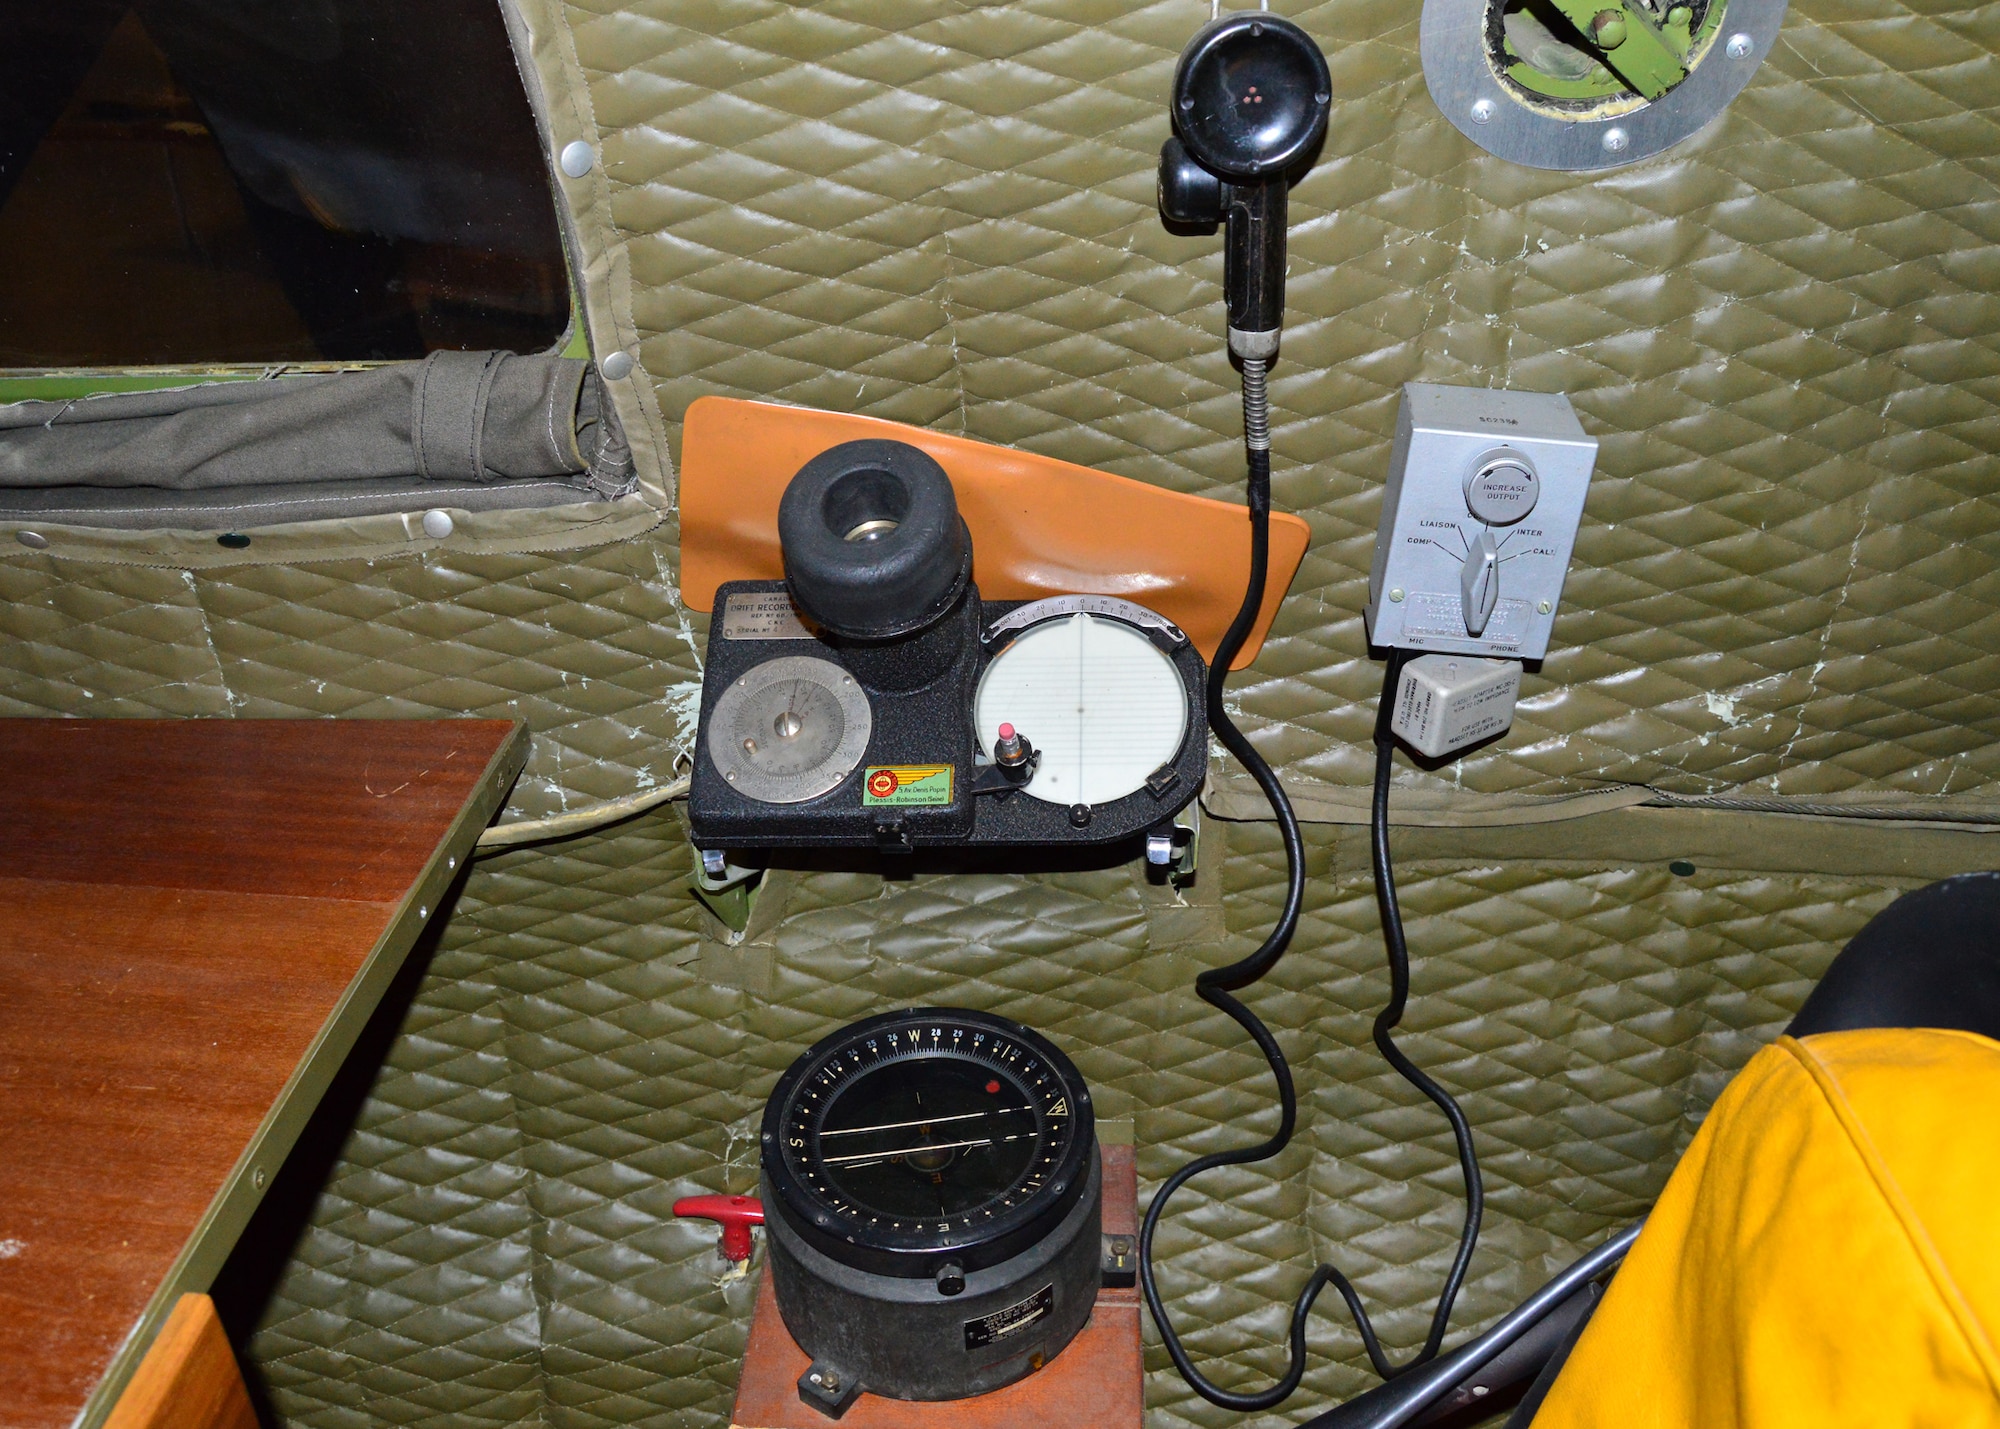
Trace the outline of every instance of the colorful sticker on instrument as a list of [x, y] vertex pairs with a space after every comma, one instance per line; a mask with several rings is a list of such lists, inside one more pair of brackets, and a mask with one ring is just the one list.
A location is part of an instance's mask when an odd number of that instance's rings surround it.
[[862, 800], [865, 807], [949, 805], [952, 801], [953, 785], [953, 765], [887, 766], [870, 766], [865, 773]]

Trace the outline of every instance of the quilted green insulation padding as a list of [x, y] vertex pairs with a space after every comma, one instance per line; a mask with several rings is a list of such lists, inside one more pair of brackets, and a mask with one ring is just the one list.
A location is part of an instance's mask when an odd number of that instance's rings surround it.
[[691, 741], [699, 678], [698, 640], [669, 575], [670, 549], [649, 539], [559, 555], [454, 555], [187, 571], [22, 557], [0, 560], [0, 716], [51, 714], [91, 716], [384, 717], [486, 716], [525, 719], [534, 733], [529, 763], [509, 803], [513, 815], [545, 815], [671, 781], [677, 754]]
[[[1187, 1156], [1263, 1135], [1274, 1119], [1267, 1074], [1239, 1030], [1190, 994], [1195, 971], [1246, 951], [1263, 932], [1281, 883], [1269, 826], [1209, 824], [1203, 854], [1219, 872], [1184, 904], [1127, 868], [1051, 876], [774, 874], [742, 946], [716, 942], [685, 895], [688, 853], [675, 820], [663, 818], [548, 850], [515, 852], [477, 863], [421, 990], [248, 1351], [286, 1422], [321, 1429], [395, 1425], [722, 1426], [751, 1305], [748, 1284], [719, 1285], [713, 1228], [671, 1220], [675, 1196], [755, 1187], [755, 1117], [781, 1068], [834, 1025], [889, 1006], [941, 1002], [991, 1009], [1037, 1025], [1071, 1052], [1096, 1091], [1102, 1117], [1133, 1123], [1146, 1191]], [[1534, 863], [1439, 855], [1436, 837], [1403, 870], [1416, 968], [1406, 1047], [1465, 1103], [1485, 1159], [1490, 1219], [1455, 1325], [1461, 1332], [1502, 1312], [1582, 1244], [1644, 1209], [1720, 1085], [1791, 1013], [1834, 950], [1912, 878], [1702, 869], [1682, 879], [1650, 859]], [[1456, 1166], [1441, 1118], [1379, 1063], [1367, 1030], [1386, 988], [1363, 842], [1353, 830], [1313, 829], [1311, 896], [1298, 948], [1250, 998], [1293, 1056], [1304, 1104], [1299, 1140], [1276, 1164], [1210, 1174], [1183, 1193], [1161, 1238], [1165, 1282], [1190, 1346], [1224, 1383], [1257, 1383], [1273, 1371], [1285, 1307], [1317, 1257], [1333, 1257], [1356, 1279], [1393, 1347], [1414, 1345], [1451, 1250], [1459, 1208]], [[1314, 1361], [1291, 1418], [1366, 1384], [1357, 1340], [1329, 1297], [1313, 1328]], [[1148, 1396], [1153, 1429], [1238, 1422], [1189, 1395], [1152, 1344]]]
[[[1273, 382], [1276, 502], [1313, 523], [1313, 547], [1241, 704], [1293, 784], [1364, 785], [1375, 674], [1359, 618], [1399, 384], [1415, 379], [1569, 392], [1603, 450], [1548, 666], [1528, 679], [1514, 736], [1425, 781], [1470, 792], [1557, 793], [1619, 779], [1695, 794], [1753, 782], [1764, 794], [1994, 795], [2000, 654], [2000, 196], [1999, 9], [1965, 1], [1793, 0], [1777, 48], [1720, 123], [1660, 160], [1598, 177], [1533, 172], [1482, 154], [1442, 118], [1424, 90], [1413, 0], [1279, 0], [1326, 48], [1335, 83], [1324, 157], [1293, 193], [1288, 328]], [[569, 7], [635, 279], [643, 360], [671, 420], [703, 393], [765, 397], [934, 425], [1202, 493], [1230, 495], [1240, 484], [1237, 397], [1221, 342], [1220, 241], [1167, 235], [1152, 204], [1173, 57], [1208, 13], [1204, 0], [966, 0], [945, 7], [922, 0], [584, 0]]]

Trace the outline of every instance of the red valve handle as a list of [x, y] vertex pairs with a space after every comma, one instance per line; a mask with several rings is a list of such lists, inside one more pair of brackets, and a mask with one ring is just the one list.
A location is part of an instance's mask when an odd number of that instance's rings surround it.
[[751, 1226], [764, 1224], [764, 1213], [760, 1200], [748, 1196], [705, 1195], [679, 1199], [672, 1205], [675, 1217], [709, 1219], [722, 1225], [721, 1252], [728, 1261], [738, 1262], [748, 1259], [752, 1252]]

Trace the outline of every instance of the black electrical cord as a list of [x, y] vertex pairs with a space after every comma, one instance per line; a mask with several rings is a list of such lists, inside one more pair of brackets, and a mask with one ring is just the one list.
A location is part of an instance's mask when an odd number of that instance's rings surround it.
[[1154, 1236], [1169, 1199], [1185, 1182], [1210, 1169], [1265, 1160], [1285, 1149], [1296, 1126], [1297, 1100], [1291, 1072], [1275, 1037], [1233, 993], [1260, 979], [1278, 962], [1296, 930], [1305, 891], [1302, 840], [1294, 811], [1274, 771], [1231, 720], [1222, 700], [1227, 674], [1262, 609], [1269, 555], [1270, 469], [1263, 361], [1246, 360], [1243, 366], [1252, 565], [1243, 603], [1217, 649], [1205, 687], [1208, 722], [1222, 743], [1252, 775], [1272, 807], [1286, 855], [1287, 889], [1278, 919], [1258, 950], [1237, 963], [1198, 974], [1194, 988], [1202, 999], [1224, 1012], [1251, 1036], [1269, 1065], [1279, 1092], [1280, 1124], [1273, 1136], [1258, 1145], [1199, 1156], [1171, 1175], [1152, 1199], [1140, 1228], [1137, 1265], [1144, 1298], [1177, 1371], [1198, 1394], [1224, 1408], [1259, 1411], [1279, 1404], [1295, 1390], [1305, 1372], [1305, 1323], [1319, 1292], [1332, 1282], [1351, 1311], [1374, 1369], [1386, 1380], [1437, 1355], [1453, 1303], [1466, 1275], [1483, 1211], [1483, 1191], [1468, 1123], [1454, 1100], [1401, 1052], [1389, 1035], [1403, 1015], [1409, 988], [1408, 956], [1388, 853], [1387, 799], [1394, 741], [1388, 718], [1405, 655], [1392, 651], [1378, 708], [1372, 830], [1374, 868], [1391, 973], [1391, 999], [1374, 1023], [1374, 1041], [1392, 1067], [1443, 1109], [1453, 1128], [1467, 1194], [1467, 1210], [1459, 1247], [1422, 1348], [1401, 1366], [1388, 1362], [1361, 1299], [1345, 1276], [1329, 1264], [1317, 1267], [1295, 1302], [1290, 1322], [1287, 1372], [1262, 1393], [1237, 1393], [1214, 1385], [1195, 1368], [1168, 1317], [1156, 1284], [1152, 1253]]
[[1390, 854], [1388, 807], [1395, 739], [1391, 726], [1394, 704], [1407, 651], [1391, 650], [1385, 669], [1374, 732], [1376, 756], [1371, 811], [1371, 860], [1391, 979], [1391, 994], [1373, 1024], [1373, 1040], [1386, 1062], [1442, 1110], [1452, 1129], [1465, 1190], [1466, 1208], [1458, 1248], [1435, 1309], [1428, 1335], [1418, 1354], [1401, 1366], [1392, 1366], [1382, 1352], [1369, 1321], [1347, 1281], [1336, 1272], [1330, 1274], [1353, 1313], [1374, 1369], [1386, 1380], [1435, 1356], [1442, 1345], [1453, 1303], [1468, 1272], [1483, 1215], [1483, 1186], [1470, 1127], [1456, 1100], [1400, 1051], [1391, 1034], [1403, 1017], [1409, 993], [1409, 958]]

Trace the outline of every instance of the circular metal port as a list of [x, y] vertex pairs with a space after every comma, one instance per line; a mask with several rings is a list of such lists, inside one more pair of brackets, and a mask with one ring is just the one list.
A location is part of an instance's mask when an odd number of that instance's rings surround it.
[[1435, 102], [1458, 129], [1482, 148], [1502, 158], [1539, 168], [1583, 171], [1629, 164], [1655, 155], [1702, 129], [1740, 92], [1774, 41], [1785, 12], [1785, 0], [1424, 0], [1420, 44], [1425, 79]]

